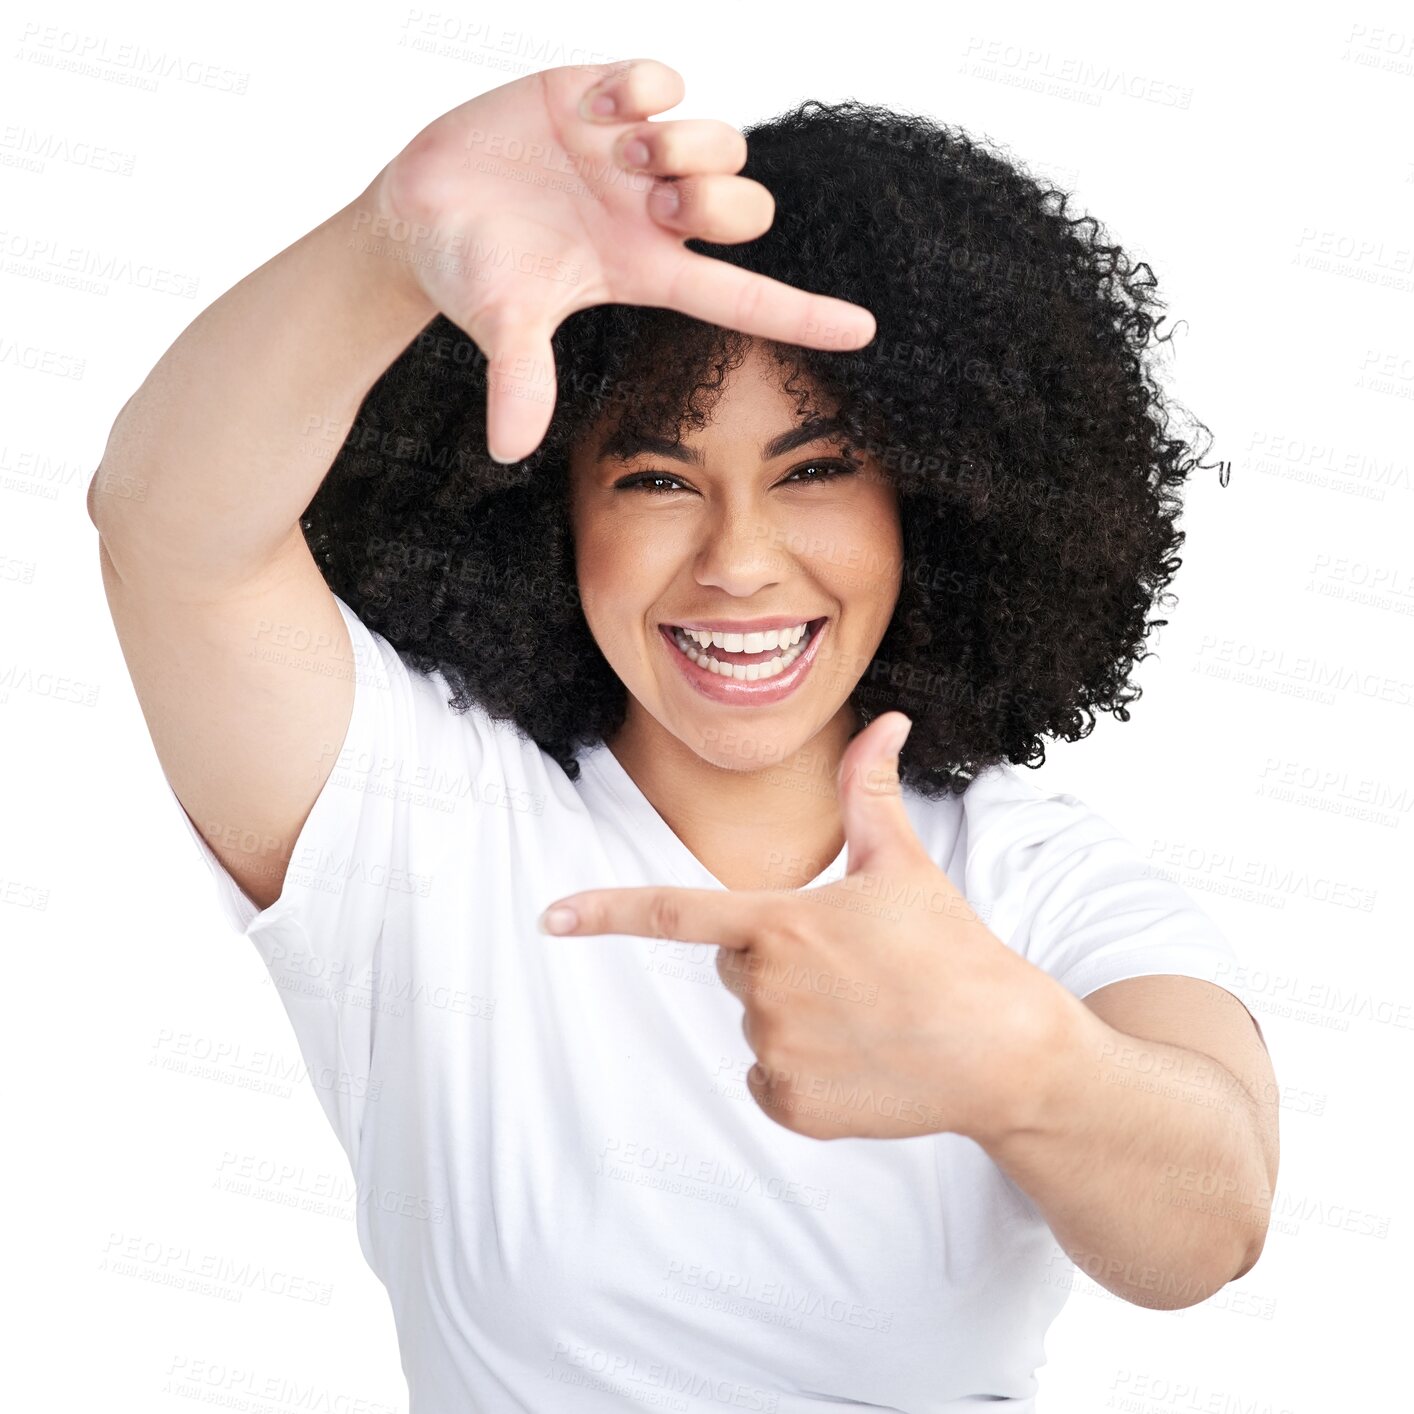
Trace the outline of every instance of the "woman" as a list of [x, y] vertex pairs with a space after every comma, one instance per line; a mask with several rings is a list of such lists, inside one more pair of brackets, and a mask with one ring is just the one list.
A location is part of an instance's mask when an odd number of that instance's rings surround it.
[[[89, 496], [114, 620], [166, 774], [234, 925], [261, 950], [359, 1186], [359, 1240], [392, 1299], [413, 1411], [623, 1409], [628, 1398], [687, 1409], [1032, 1409], [1037, 1369], [1075, 1259], [1108, 1288], [1146, 1306], [1191, 1305], [1256, 1262], [1266, 1224], [1251, 1194], [1275, 1180], [1275, 1110], [1253, 1098], [1271, 1076], [1259, 1030], [1221, 980], [1234, 953], [1206, 915], [1076, 796], [1041, 794], [1014, 770], [1127, 706], [1153, 603], [1178, 566], [1177, 492], [1196, 459], [1171, 431], [1143, 352], [1157, 328], [1151, 279], [1013, 166], [925, 119], [854, 104], [806, 105], [744, 135], [716, 121], [647, 122], [683, 97], [675, 71], [642, 61], [549, 70], [497, 88], [431, 123], [342, 211], [229, 291], [188, 328], [119, 416]], [[1190, 1171], [1244, 1200], [1232, 1208], [1186, 1201]]]

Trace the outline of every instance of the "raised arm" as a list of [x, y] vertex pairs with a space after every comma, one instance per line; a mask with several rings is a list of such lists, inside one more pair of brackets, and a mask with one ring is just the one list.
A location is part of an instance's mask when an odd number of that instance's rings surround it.
[[88, 508], [99, 533], [102, 577], [120, 644], [162, 766], [179, 800], [237, 882], [261, 908], [278, 898], [294, 842], [334, 763], [352, 711], [354, 682], [347, 627], [297, 525], [371, 385], [437, 311], [406, 269], [365, 237], [378, 209], [377, 182], [348, 205], [239, 282], [188, 325], [120, 412], [89, 490]]
[[[190, 324], [119, 413], [88, 495], [110, 608], [148, 726], [171, 787], [235, 880], [262, 907], [278, 898], [294, 843], [325, 783], [351, 721], [355, 687], [348, 631], [298, 526], [370, 387], [439, 310], [471, 335], [487, 360], [487, 445], [503, 461], [528, 456], [542, 441], [553, 412], [552, 334], [571, 312], [605, 302], [661, 306], [747, 333], [823, 348], [857, 348], [875, 335], [869, 311], [827, 295], [808, 293], [685, 248], [688, 237], [723, 243], [751, 240], [771, 226], [775, 204], [762, 184], [736, 174], [747, 160], [744, 135], [717, 120], [647, 121], [683, 98], [683, 79], [664, 63], [645, 59], [544, 70], [493, 89], [428, 123], [350, 204], [238, 283]], [[555, 183], [525, 181], [529, 161], [559, 174]]]

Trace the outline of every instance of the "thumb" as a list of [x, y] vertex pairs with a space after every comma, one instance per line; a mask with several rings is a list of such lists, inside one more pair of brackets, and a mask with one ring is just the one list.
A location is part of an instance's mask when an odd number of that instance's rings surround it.
[[528, 457], [541, 445], [552, 419], [557, 393], [557, 379], [549, 331], [529, 323], [507, 318], [488, 331], [484, 321], [477, 321], [480, 327], [466, 329], [487, 357], [487, 444], [491, 457], [506, 464]]
[[897, 758], [913, 722], [902, 712], [891, 711], [874, 720], [850, 742], [840, 762], [840, 793], [847, 844], [847, 874], [875, 868], [887, 853], [917, 842], [917, 837], [903, 804]]

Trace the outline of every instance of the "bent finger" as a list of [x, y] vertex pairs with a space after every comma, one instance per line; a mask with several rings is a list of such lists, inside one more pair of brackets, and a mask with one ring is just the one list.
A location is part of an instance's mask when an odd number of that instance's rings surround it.
[[[597, 124], [641, 121], [681, 102], [685, 94], [685, 82], [681, 74], [662, 62], [648, 58], [634, 58], [603, 65], [565, 66], [582, 82], [587, 80], [577, 101], [579, 116], [586, 121]], [[612, 98], [612, 107], [608, 108], [595, 100]]]
[[[747, 144], [743, 133], [727, 123], [708, 119], [681, 119], [631, 126], [615, 140], [614, 160], [626, 169], [649, 172], [660, 176], [703, 174], [730, 174], [739, 172], [747, 159]], [[636, 142], [647, 150], [641, 153], [633, 151]]]
[[718, 173], [704, 173], [666, 179], [654, 184], [648, 195], [648, 213], [657, 223], [674, 234], [720, 244], [738, 244], [758, 238], [771, 227], [775, 213], [775, 199], [763, 184], [740, 176]]

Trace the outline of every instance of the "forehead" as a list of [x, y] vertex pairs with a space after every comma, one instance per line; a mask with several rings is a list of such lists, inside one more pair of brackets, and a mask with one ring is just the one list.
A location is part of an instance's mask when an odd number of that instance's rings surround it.
[[688, 465], [704, 466], [717, 456], [752, 457], [770, 461], [806, 444], [844, 436], [844, 430], [829, 404], [809, 382], [755, 348], [715, 386], [696, 390], [691, 414], [683, 407], [650, 418], [628, 404], [609, 410], [575, 440], [571, 461], [579, 468], [643, 456], [664, 457]]

